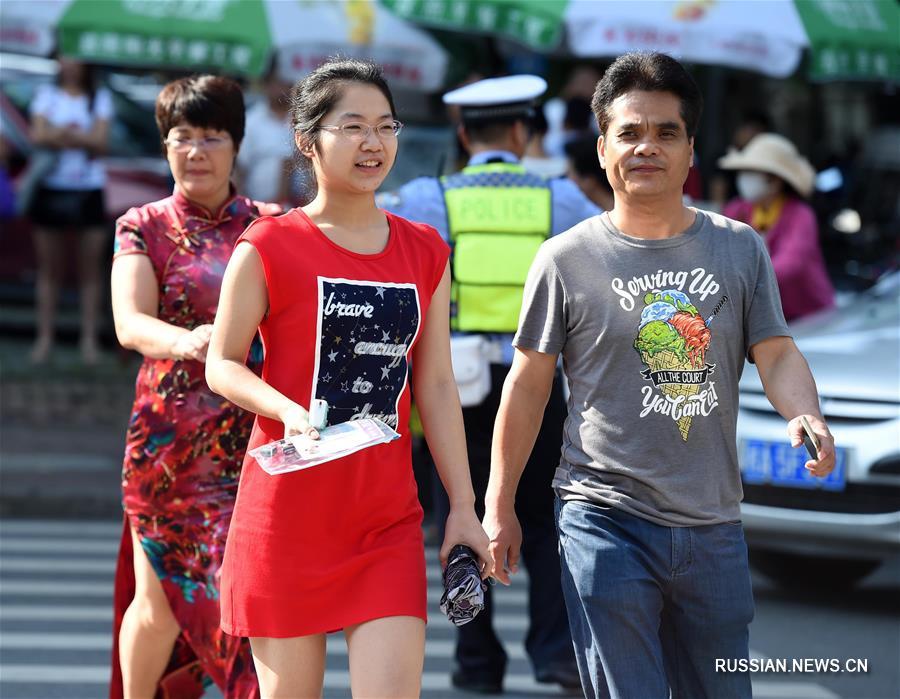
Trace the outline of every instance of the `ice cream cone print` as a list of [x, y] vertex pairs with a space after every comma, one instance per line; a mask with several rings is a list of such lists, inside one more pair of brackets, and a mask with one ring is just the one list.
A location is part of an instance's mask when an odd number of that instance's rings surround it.
[[[686, 401], [700, 393], [702, 384], [690, 379], [696, 378], [700, 381], [705, 381], [705, 374], [698, 374], [704, 369], [705, 353], [709, 346], [711, 335], [706, 323], [686, 295], [676, 289], [647, 294], [638, 334], [634, 346], [649, 371], [644, 374], [645, 378], [653, 380], [659, 392], [678, 404], [672, 403], [673, 415], [683, 441], [687, 442], [694, 415], [690, 410], [683, 413]], [[659, 372], [672, 372], [662, 377]]]
[[[689, 370], [694, 368], [689, 358], [681, 358], [673, 351], [662, 351], [652, 356], [647, 352], [642, 352], [641, 356], [643, 361], [651, 371], [672, 370], [672, 371]], [[685, 400], [694, 395], [698, 394], [701, 386], [694, 384], [676, 384], [672, 383], [659, 386], [659, 390], [665, 395], [673, 399], [684, 396]], [[683, 441], [687, 441], [689, 432], [693, 418], [689, 416], [683, 416], [676, 421], [679, 430]]]

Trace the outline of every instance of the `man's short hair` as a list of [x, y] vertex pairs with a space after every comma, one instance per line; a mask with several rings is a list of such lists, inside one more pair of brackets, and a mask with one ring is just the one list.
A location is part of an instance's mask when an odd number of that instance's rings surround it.
[[668, 92], [677, 96], [681, 103], [680, 112], [689, 137], [694, 137], [698, 127], [703, 105], [703, 98], [695, 81], [680, 63], [668, 55], [657, 52], [632, 52], [620, 56], [610, 65], [597, 85], [591, 105], [601, 133], [604, 137], [611, 119], [609, 110], [613, 101], [623, 94], [634, 90]]
[[517, 121], [528, 124], [528, 119], [523, 116], [511, 116], [482, 119], [462, 119], [462, 126], [469, 139], [473, 142], [481, 144], [489, 144], [504, 140]]

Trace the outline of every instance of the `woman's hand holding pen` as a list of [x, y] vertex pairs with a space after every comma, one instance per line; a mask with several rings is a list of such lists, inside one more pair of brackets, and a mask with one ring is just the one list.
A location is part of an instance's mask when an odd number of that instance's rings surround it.
[[298, 404], [292, 403], [279, 415], [279, 419], [284, 425], [284, 438], [302, 434], [312, 439], [319, 439], [319, 432], [309, 423], [309, 415], [308, 411]]

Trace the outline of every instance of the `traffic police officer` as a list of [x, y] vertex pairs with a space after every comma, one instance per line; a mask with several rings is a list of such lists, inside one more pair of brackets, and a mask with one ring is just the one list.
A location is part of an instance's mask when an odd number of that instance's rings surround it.
[[[482, 80], [443, 95], [444, 103], [460, 106], [459, 136], [472, 158], [461, 172], [439, 178], [418, 178], [379, 200], [381, 206], [409, 219], [427, 223], [435, 227], [453, 248], [451, 322], [456, 339], [462, 333], [475, 333], [486, 339], [486, 362], [490, 362], [490, 389], [481, 403], [463, 407], [469, 460], [479, 513], [483, 513], [483, 500], [489, 474], [492, 433], [504, 379], [512, 359], [512, 334], [516, 331], [526, 273], [543, 240], [601, 212], [569, 179], [546, 179], [526, 171], [520, 163], [529, 138], [529, 123], [534, 114], [534, 100], [546, 91], [546, 81], [532, 74]], [[559, 458], [565, 406], [560, 378], [555, 381], [537, 441], [517, 492], [516, 510], [523, 528], [523, 560], [529, 571], [530, 626], [525, 642], [538, 681], [580, 687], [562, 593], [551, 484]], [[482, 693], [500, 693], [508, 656], [493, 629], [491, 596], [488, 589], [485, 610], [471, 622], [458, 628], [453, 685]]]

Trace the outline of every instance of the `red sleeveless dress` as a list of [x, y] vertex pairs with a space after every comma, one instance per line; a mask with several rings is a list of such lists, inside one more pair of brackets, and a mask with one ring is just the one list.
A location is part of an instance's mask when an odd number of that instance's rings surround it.
[[[253, 223], [239, 240], [253, 245], [263, 262], [270, 308], [259, 328], [264, 347], [263, 380], [306, 408], [314, 397], [329, 402], [328, 424], [376, 416], [400, 432], [402, 438], [306, 470], [274, 476], [267, 475], [248, 453], [245, 460], [226, 545], [221, 582], [221, 625], [227, 633], [242, 637], [293, 637], [333, 631], [376, 618], [399, 616], [426, 617], [426, 579], [420, 508], [411, 463], [409, 366], [433, 293], [440, 282], [450, 250], [434, 229], [387, 213], [390, 230], [387, 246], [380, 254], [357, 254], [335, 244], [299, 208], [278, 217], [263, 217]], [[247, 450], [283, 437], [283, 426], [279, 421], [257, 416]]]

